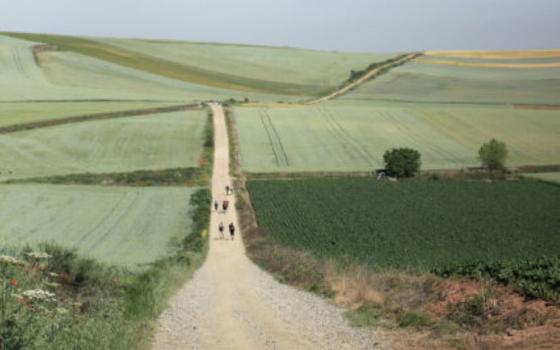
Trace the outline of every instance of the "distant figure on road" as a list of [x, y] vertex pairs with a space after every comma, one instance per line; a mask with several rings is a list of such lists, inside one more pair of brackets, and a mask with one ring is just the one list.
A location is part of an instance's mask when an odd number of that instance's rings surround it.
[[214, 210], [217, 211], [218, 209], [218, 205], [219, 207], [217, 200], [215, 200], [214, 203]]
[[229, 195], [230, 190], [230, 186], [228, 185], [227, 184], [225, 188], [226, 192], [226, 195]]
[[233, 223], [230, 223], [229, 225], [229, 229], [231, 240], [234, 240], [235, 231], [235, 227]]
[[223, 211], [226, 212], [228, 208], [229, 204], [229, 201], [228, 200], [224, 200], [222, 204]]
[[224, 239], [224, 226], [222, 222], [220, 222], [219, 227], [218, 225], [220, 239]]

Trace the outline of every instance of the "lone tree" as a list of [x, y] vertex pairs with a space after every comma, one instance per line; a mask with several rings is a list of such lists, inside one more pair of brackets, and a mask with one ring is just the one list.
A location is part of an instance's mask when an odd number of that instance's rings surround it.
[[384, 156], [385, 168], [390, 175], [400, 177], [410, 177], [415, 175], [419, 171], [421, 164], [421, 156], [419, 152], [413, 149], [407, 148], [397, 148], [385, 152]]
[[505, 143], [492, 138], [488, 143], [483, 144], [479, 151], [479, 158], [482, 163], [482, 166], [488, 168], [490, 171], [495, 170], [505, 170], [505, 162], [507, 158], [508, 154], [507, 148]]

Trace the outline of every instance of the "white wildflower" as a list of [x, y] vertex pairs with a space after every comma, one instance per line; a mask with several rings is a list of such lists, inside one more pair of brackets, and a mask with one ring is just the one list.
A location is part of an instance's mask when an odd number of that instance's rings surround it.
[[25, 263], [11, 256], [4, 255], [0, 255], [0, 264], [20, 265], [24, 265]]
[[39, 260], [40, 259], [47, 259], [51, 257], [52, 256], [48, 254], [43, 252], [29, 252], [25, 254], [30, 258]]
[[54, 300], [55, 294], [41, 289], [36, 289], [34, 290], [28, 290], [23, 292], [22, 295], [27, 298], [33, 300], [38, 300], [49, 301]]

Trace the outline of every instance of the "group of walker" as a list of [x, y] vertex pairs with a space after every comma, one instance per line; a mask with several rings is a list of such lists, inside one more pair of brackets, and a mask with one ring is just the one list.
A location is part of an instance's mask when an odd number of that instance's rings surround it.
[[[229, 231], [231, 239], [232, 240], [234, 240], [235, 232], [235, 226], [233, 222], [231, 222], [228, 226]], [[219, 235], [220, 239], [224, 239], [224, 230], [225, 228], [223, 222], [220, 222], [220, 223], [218, 227]], [[222, 203], [222, 207], [223, 213], [226, 213], [229, 206], [229, 201], [225, 199]], [[233, 192], [233, 191], [228, 184], [225, 189], [226, 193], [226, 195], [228, 195]], [[214, 210], [218, 212], [219, 204], [217, 200], [216, 199], [214, 202]]]

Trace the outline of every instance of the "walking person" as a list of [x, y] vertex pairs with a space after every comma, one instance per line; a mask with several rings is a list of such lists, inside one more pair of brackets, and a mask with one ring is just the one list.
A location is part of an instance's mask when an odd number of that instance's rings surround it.
[[222, 222], [221, 221], [218, 227], [220, 239], [224, 239], [224, 226]]
[[216, 199], [214, 202], [214, 210], [217, 211], [218, 209], [218, 205], [219, 207], [218, 202]]
[[225, 211], [226, 213], [229, 205], [229, 201], [228, 200], [224, 200], [222, 204], [222, 208], [225, 214]]
[[229, 225], [229, 229], [231, 240], [234, 240], [235, 231], [235, 227], [233, 223], [230, 223]]
[[230, 190], [230, 186], [228, 185], [227, 184], [225, 188], [226, 194], [227, 195], [229, 195]]

